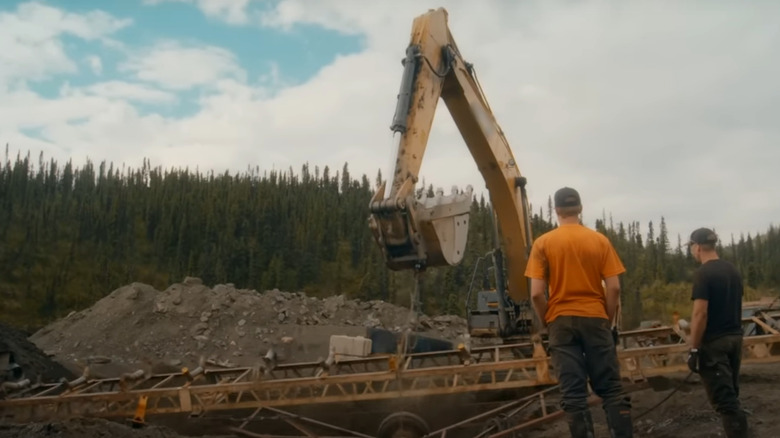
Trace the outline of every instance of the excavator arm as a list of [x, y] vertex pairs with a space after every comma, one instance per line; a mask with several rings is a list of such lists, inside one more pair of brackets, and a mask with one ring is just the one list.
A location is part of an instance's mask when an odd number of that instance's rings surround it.
[[384, 254], [388, 267], [395, 270], [408, 269], [423, 270], [427, 267], [459, 264], [464, 254], [472, 195], [470, 186], [465, 193], [454, 188], [450, 196], [440, 192], [431, 198], [424, 195], [415, 197], [415, 189], [437, 105], [441, 97], [452, 116], [485, 182], [500, 230], [507, 271], [506, 294], [516, 302], [529, 300], [529, 284], [524, 275], [531, 238], [524, 178], [501, 129], [497, 123], [478, 82], [472, 66], [464, 61], [448, 27], [448, 13], [443, 7], [414, 18], [410, 42], [403, 62], [404, 70], [391, 130], [400, 135], [395, 166], [389, 191], [385, 197], [386, 181], [381, 184], [371, 202], [369, 224], [375, 238]]

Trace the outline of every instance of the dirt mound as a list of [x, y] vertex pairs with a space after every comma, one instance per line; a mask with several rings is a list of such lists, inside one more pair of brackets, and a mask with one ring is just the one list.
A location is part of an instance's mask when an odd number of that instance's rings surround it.
[[[149, 426], [139, 429], [134, 429], [126, 425], [102, 419], [78, 418], [59, 422], [50, 422], [34, 423], [26, 425], [0, 425], [0, 438], [30, 438], [47, 437], [70, 438], [101, 438], [105, 437], [120, 438], [178, 438], [182, 436], [167, 428], [156, 426]], [[201, 438], [210, 438], [205, 436]]]
[[[379, 301], [348, 300], [342, 295], [320, 299], [303, 294], [272, 290], [261, 293], [254, 290], [236, 289], [232, 284], [222, 284], [209, 288], [196, 278], [188, 278], [161, 291], [143, 283], [134, 283], [117, 289], [90, 308], [74, 313], [39, 330], [30, 339], [43, 350], [55, 355], [60, 362], [74, 365], [74, 370], [92, 363], [89, 370], [95, 378], [146, 367], [158, 372], [178, 370], [182, 366], [192, 366], [204, 360], [227, 366], [252, 366], [273, 346], [282, 362], [307, 361], [327, 357], [330, 334], [365, 335], [367, 327], [381, 327], [392, 330], [401, 330], [409, 322], [409, 309]], [[433, 318], [423, 317], [417, 322], [419, 331], [433, 337], [453, 339], [466, 331], [466, 320], [453, 316], [439, 316]]]
[[70, 379], [74, 376], [64, 367], [45, 355], [38, 347], [27, 339], [28, 335], [21, 331], [0, 323], [0, 352], [8, 352], [12, 353], [15, 361], [21, 368], [24, 374], [23, 377], [29, 379], [32, 383], [36, 382], [39, 378], [44, 381], [56, 381], [63, 377]]

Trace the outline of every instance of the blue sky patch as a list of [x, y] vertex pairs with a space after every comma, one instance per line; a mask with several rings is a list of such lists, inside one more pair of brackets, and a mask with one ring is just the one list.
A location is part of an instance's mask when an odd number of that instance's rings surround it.
[[[87, 41], [69, 34], [60, 35], [67, 55], [77, 65], [78, 73], [59, 74], [44, 80], [31, 82], [27, 85], [43, 97], [51, 99], [58, 97], [61, 89], [66, 82], [73, 88], [111, 80], [140, 83], [132, 72], [118, 68], [132, 55], [148, 49], [162, 42], [176, 42], [185, 47], [215, 46], [230, 51], [242, 69], [246, 71], [246, 79], [249, 84], [256, 85], [261, 83], [261, 78], [269, 74], [272, 65], [276, 66], [285, 84], [300, 84], [311, 78], [323, 67], [329, 64], [338, 56], [359, 52], [363, 46], [362, 38], [341, 33], [316, 26], [297, 26], [292, 30], [278, 30], [263, 27], [256, 23], [231, 24], [214, 17], [207, 17], [193, 4], [178, 2], [165, 2], [153, 5], [143, 5], [141, 0], [129, 1], [81, 0], [77, 2], [59, 0], [39, 3], [67, 11], [81, 14], [100, 9], [118, 19], [133, 19], [132, 24], [108, 36], [124, 45], [124, 49], [109, 47], [99, 41]], [[183, 117], [197, 112], [197, 99], [203, 91], [196, 89], [176, 90], [177, 103], [159, 102], [135, 103], [140, 113], [157, 113], [166, 117]], [[13, 13], [23, 1], [2, 2], [0, 11]], [[96, 73], [90, 66], [89, 56], [99, 56], [101, 63], [100, 71]]]

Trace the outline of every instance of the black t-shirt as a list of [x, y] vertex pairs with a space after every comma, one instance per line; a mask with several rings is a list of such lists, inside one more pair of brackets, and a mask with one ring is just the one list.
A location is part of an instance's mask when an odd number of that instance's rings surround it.
[[696, 272], [693, 283], [692, 300], [699, 299], [708, 300], [708, 316], [704, 337], [705, 341], [722, 335], [733, 334], [742, 334], [741, 320], [743, 287], [742, 278], [735, 266], [729, 262], [721, 259], [705, 262]]

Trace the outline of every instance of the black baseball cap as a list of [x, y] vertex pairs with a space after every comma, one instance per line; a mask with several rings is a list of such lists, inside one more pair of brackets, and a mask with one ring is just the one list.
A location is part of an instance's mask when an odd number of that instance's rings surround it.
[[718, 236], [715, 232], [708, 228], [702, 228], [695, 229], [691, 234], [689, 244], [716, 244], [718, 240]]
[[575, 189], [568, 187], [564, 187], [555, 192], [554, 197], [554, 207], [576, 207], [581, 205], [580, 195]]

